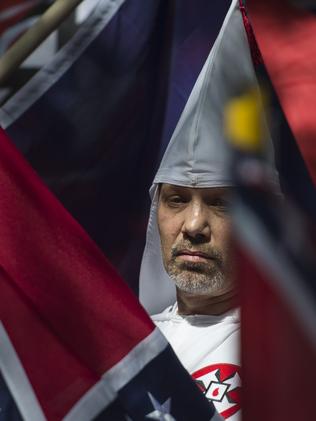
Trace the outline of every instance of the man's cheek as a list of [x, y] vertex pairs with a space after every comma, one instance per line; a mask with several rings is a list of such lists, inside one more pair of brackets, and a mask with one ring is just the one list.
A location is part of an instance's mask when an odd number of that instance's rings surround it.
[[165, 252], [168, 257], [169, 260], [172, 254], [172, 242], [170, 238], [167, 238], [165, 242]]

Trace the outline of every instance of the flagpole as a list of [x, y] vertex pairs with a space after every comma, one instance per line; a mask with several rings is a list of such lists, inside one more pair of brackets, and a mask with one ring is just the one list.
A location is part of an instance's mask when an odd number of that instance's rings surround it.
[[83, 0], [56, 0], [30, 29], [13, 44], [0, 59], [0, 85], [3, 84], [13, 71], [15, 71], [24, 60], [60, 25]]

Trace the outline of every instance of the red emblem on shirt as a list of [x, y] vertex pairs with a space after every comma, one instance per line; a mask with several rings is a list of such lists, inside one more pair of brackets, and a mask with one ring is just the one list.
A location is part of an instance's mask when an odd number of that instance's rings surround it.
[[207, 366], [193, 373], [192, 376], [195, 381], [208, 400], [213, 402], [218, 412], [226, 419], [227, 419], [236, 413], [241, 407], [241, 370], [239, 366], [232, 364], [224, 364], [216, 364]]

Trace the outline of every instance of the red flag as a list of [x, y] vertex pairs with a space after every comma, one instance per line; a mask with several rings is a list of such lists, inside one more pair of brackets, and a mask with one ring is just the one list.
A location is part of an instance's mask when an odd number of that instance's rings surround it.
[[278, 287], [278, 282], [271, 274], [269, 268], [260, 267], [256, 259], [244, 250], [239, 249], [237, 254], [239, 278], [241, 287], [242, 317], [242, 362], [244, 383], [243, 388], [243, 421], [267, 421], [291, 421], [312, 419], [315, 413], [314, 394], [314, 378], [316, 374], [316, 357], [315, 346], [302, 327], [300, 322], [289, 304], [286, 296]]
[[164, 416], [170, 419], [185, 420], [197, 416], [199, 420], [219, 420], [214, 405], [205, 398], [178, 360], [166, 340], [139, 304], [136, 298], [85, 232], [41, 182], [31, 168], [8, 140], [0, 128], [0, 357], [0, 402], [9, 402], [1, 411], [2, 416], [12, 419], [11, 408], [20, 414], [25, 421], [86, 421], [94, 419], [125, 421], [129, 419], [144, 419], [148, 416]]
[[[248, 175], [240, 182], [241, 194], [235, 223], [238, 233], [237, 263], [241, 290], [242, 318], [242, 359], [244, 386], [243, 403], [243, 421], [253, 420], [290, 421], [313, 419], [315, 415], [314, 390], [314, 378], [316, 374], [316, 332], [315, 245], [313, 233], [315, 226], [315, 191], [312, 185], [302, 185], [301, 179], [308, 184], [303, 161], [294, 147], [296, 141], [313, 180], [316, 181], [316, 150], [315, 146], [316, 124], [314, 113], [316, 106], [316, 45], [314, 41], [316, 34], [316, 15], [294, 8], [286, 0], [249, 0], [247, 4], [252, 28], [268, 74], [260, 74], [270, 87], [270, 81], [274, 87], [269, 94], [273, 100], [277, 94], [279, 102], [274, 100], [270, 121], [278, 130], [272, 131], [284, 194], [283, 200], [279, 200], [268, 191], [263, 179], [261, 189], [252, 185]], [[243, 158], [262, 171], [262, 158], [244, 154]]]
[[126, 352], [153, 331], [154, 327], [151, 321], [127, 287], [99, 250], [80, 227], [39, 180], [33, 171], [6, 138], [4, 132], [0, 130], [0, 202], [0, 282], [1, 294], [0, 319], [15, 349], [19, 351], [19, 357], [36, 394], [40, 404], [49, 420], [57, 420], [64, 416], [84, 392], [97, 382], [101, 375], [125, 356]]
[[313, 180], [316, 182], [316, 149], [315, 145], [316, 129], [315, 111], [316, 107], [316, 14], [297, 8], [285, 0], [264, 0], [248, 0], [247, 4], [250, 18], [255, 35], [257, 41], [271, 80], [278, 96], [289, 125], [294, 134]]

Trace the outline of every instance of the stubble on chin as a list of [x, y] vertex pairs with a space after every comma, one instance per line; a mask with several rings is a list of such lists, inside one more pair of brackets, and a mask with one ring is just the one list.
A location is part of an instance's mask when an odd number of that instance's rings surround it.
[[165, 266], [168, 274], [179, 290], [190, 294], [199, 295], [216, 295], [225, 290], [230, 282], [230, 276], [229, 271], [225, 267], [223, 256], [217, 250], [207, 251], [212, 257], [209, 262], [179, 262], [176, 257], [177, 255], [176, 248], [173, 248], [171, 258]]

